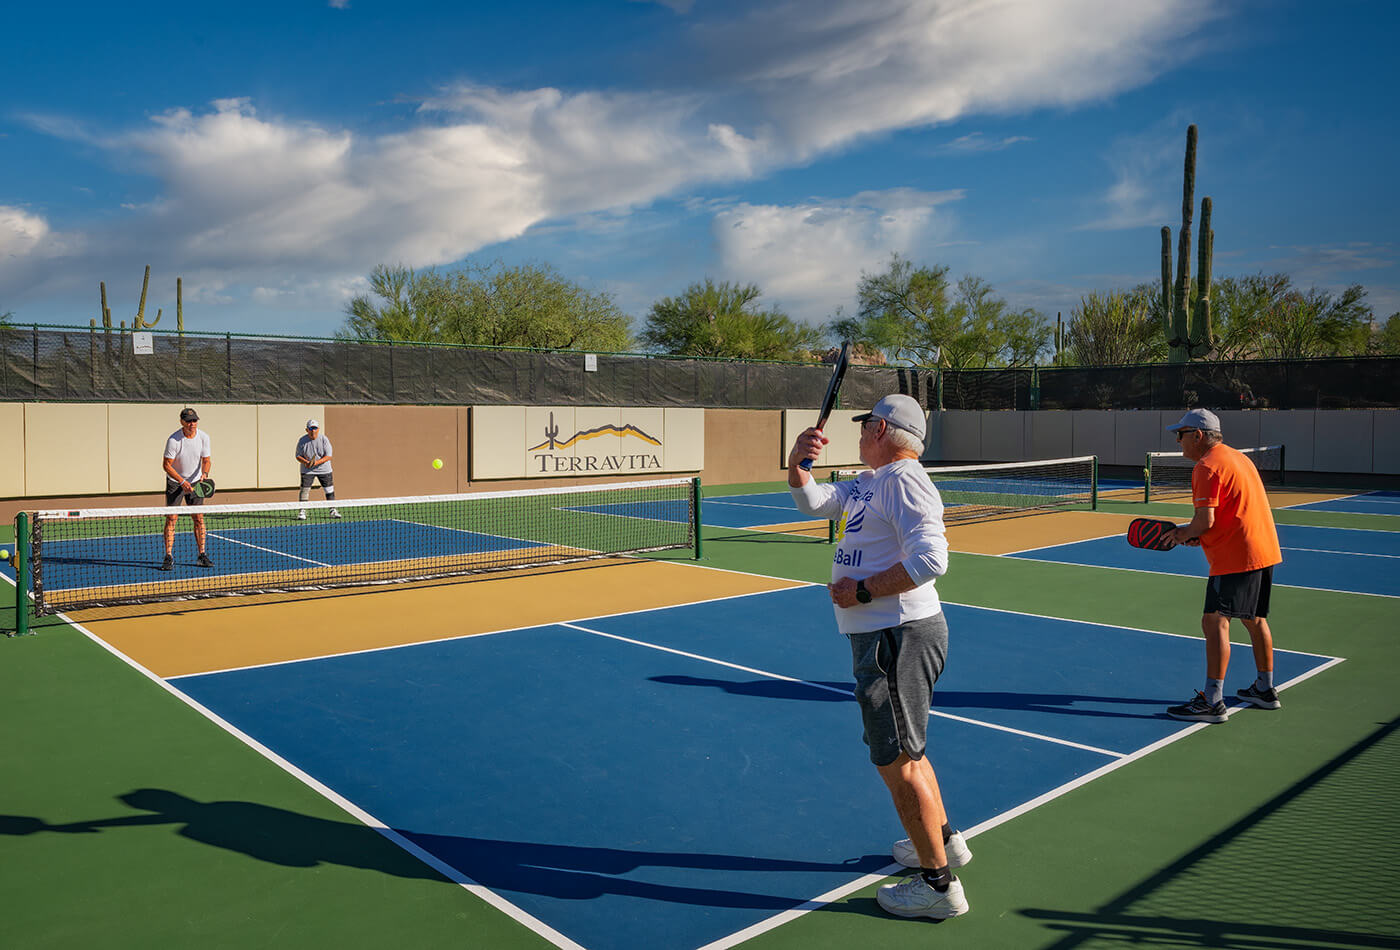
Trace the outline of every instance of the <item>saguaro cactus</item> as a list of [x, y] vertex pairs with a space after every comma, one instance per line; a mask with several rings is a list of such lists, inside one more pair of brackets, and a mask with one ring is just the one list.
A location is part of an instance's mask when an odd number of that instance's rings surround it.
[[150, 266], [146, 265], [143, 279], [143, 283], [137, 315], [134, 317], [132, 326], [135, 331], [154, 327], [159, 323], [161, 312], [158, 307], [156, 318], [148, 322], [144, 320], [144, 311], [147, 295], [150, 271]]
[[1183, 362], [1208, 355], [1213, 348], [1210, 320], [1210, 287], [1214, 236], [1211, 227], [1212, 200], [1209, 196], [1202, 199], [1201, 239], [1198, 250], [1197, 298], [1194, 307], [1191, 298], [1190, 263], [1192, 218], [1193, 212], [1197, 139], [1197, 127], [1193, 124], [1188, 127], [1183, 176], [1182, 224], [1178, 235], [1177, 270], [1174, 285], [1171, 276], [1171, 236], [1169, 226], [1161, 229], [1162, 312], [1170, 362]]

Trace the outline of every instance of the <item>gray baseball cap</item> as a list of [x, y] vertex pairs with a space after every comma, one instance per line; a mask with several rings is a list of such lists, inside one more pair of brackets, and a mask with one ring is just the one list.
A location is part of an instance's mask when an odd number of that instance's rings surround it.
[[870, 412], [854, 416], [853, 420], [862, 424], [870, 418], [877, 418], [885, 421], [891, 425], [911, 433], [923, 440], [926, 436], [926, 423], [924, 411], [916, 400], [909, 396], [900, 394], [891, 394], [879, 400]]
[[1169, 431], [1178, 431], [1186, 429], [1196, 429], [1205, 431], [1220, 432], [1221, 426], [1219, 418], [1209, 410], [1203, 409], [1193, 409], [1186, 412], [1178, 423], [1165, 427]]

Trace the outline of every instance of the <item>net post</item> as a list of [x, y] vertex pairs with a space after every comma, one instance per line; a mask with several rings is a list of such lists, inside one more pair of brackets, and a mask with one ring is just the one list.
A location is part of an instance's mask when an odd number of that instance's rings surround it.
[[702, 494], [701, 487], [701, 478], [697, 475], [692, 482], [692, 529], [694, 536], [694, 559], [699, 561], [702, 557], [702, 533], [701, 498]]
[[1092, 458], [1091, 483], [1091, 510], [1098, 511], [1098, 458], [1095, 454]]
[[[836, 521], [828, 518], [827, 544], [834, 544], [836, 539]], [[828, 479], [830, 483], [834, 484], [837, 480], [837, 470], [832, 470], [829, 474]]]
[[21, 511], [16, 515], [15, 524], [16, 569], [15, 592], [16, 636], [26, 636], [30, 630], [30, 613], [28, 591], [28, 579], [30, 556], [30, 519], [28, 513]]
[[1143, 470], [1144, 480], [1144, 490], [1143, 501], [1145, 504], [1150, 502], [1151, 486], [1151, 453], [1150, 451], [1145, 454], [1145, 458]]

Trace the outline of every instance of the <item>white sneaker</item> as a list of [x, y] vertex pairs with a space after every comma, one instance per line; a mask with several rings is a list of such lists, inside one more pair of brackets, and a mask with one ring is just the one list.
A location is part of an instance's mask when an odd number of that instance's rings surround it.
[[307, 513], [305, 509], [300, 510], [297, 516], [298, 520], [307, 520]]
[[970, 909], [965, 897], [961, 882], [955, 877], [946, 892], [940, 892], [924, 881], [921, 873], [913, 873], [898, 883], [881, 886], [877, 892], [877, 901], [883, 910], [900, 917], [926, 917], [936, 919], [946, 919], [967, 913]]
[[330, 511], [330, 517], [334, 519], [338, 519], [342, 518], [342, 516], [338, 509], [332, 508]]
[[[950, 868], [957, 868], [967, 865], [972, 859], [972, 853], [960, 831], [954, 833], [945, 843], [945, 850]], [[906, 838], [895, 842], [891, 850], [893, 858], [900, 864], [909, 868], [921, 868], [920, 860], [911, 839]]]

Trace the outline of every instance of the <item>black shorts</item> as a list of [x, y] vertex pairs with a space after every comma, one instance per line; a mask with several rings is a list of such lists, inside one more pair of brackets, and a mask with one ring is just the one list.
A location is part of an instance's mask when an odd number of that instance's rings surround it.
[[306, 472], [300, 475], [300, 487], [303, 489], [309, 489], [314, 487], [316, 480], [319, 479], [322, 489], [329, 491], [333, 490], [333, 472], [319, 473]]
[[166, 506], [178, 506], [183, 495], [185, 505], [200, 505], [204, 504], [204, 498], [197, 496], [192, 492], [187, 492], [182, 488], [181, 484], [167, 480], [166, 487]]
[[1208, 577], [1204, 607], [1204, 613], [1217, 613], [1224, 617], [1248, 619], [1267, 618], [1269, 610], [1272, 576], [1272, 566], [1256, 570]]
[[896, 761], [901, 751], [916, 761], [925, 754], [927, 729], [933, 688], [943, 669], [948, 646], [948, 628], [942, 612], [934, 616], [871, 632], [850, 634], [857, 699], [862, 713], [865, 743], [869, 746], [871, 762], [880, 768]]

